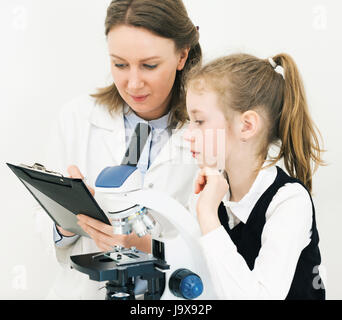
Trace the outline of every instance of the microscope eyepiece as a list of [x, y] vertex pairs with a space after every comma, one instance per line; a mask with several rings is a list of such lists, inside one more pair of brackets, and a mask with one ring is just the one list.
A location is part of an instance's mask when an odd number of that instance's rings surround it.
[[153, 231], [156, 225], [156, 222], [152, 216], [148, 211], [146, 207], [136, 206], [135, 207], [115, 213], [113, 212], [110, 213], [110, 217], [113, 227], [113, 234], [129, 234], [133, 231], [140, 237], [144, 236], [149, 233]]

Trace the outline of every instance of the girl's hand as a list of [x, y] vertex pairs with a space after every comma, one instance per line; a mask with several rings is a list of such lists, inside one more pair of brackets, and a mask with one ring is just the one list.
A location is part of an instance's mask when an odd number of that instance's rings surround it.
[[196, 207], [197, 215], [201, 228], [203, 235], [218, 227], [221, 225], [218, 216], [218, 208], [224, 196], [229, 190], [229, 186], [227, 180], [222, 173], [221, 174], [218, 170], [207, 167], [205, 167], [200, 171], [195, 184], [195, 194], [200, 193], [197, 203]]

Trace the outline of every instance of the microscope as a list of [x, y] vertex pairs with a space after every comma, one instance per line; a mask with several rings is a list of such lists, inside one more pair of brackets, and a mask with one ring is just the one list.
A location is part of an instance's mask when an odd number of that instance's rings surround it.
[[210, 278], [198, 240], [201, 234], [197, 219], [177, 201], [168, 195], [156, 190], [142, 188], [142, 176], [136, 165], [140, 157], [141, 152], [150, 132], [150, 127], [143, 123], [139, 123], [136, 128], [124, 158], [120, 165], [103, 169], [96, 179], [95, 188], [95, 199], [108, 217], [112, 224], [114, 234], [127, 235], [134, 232], [140, 237], [150, 234], [152, 243], [152, 252], [143, 252], [134, 247], [127, 248], [116, 245], [111, 252], [100, 252], [71, 256], [71, 267], [88, 275], [91, 280], [100, 281], [106, 281], [106, 300], [135, 300], [136, 296], [134, 291], [136, 279], [146, 280], [148, 286], [143, 294], [144, 300], [175, 299], [214, 299]]

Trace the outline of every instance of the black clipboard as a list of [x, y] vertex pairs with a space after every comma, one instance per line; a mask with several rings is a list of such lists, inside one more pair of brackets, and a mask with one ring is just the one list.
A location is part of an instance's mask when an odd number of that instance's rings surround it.
[[82, 236], [90, 237], [77, 223], [77, 214], [81, 213], [105, 223], [111, 225], [109, 220], [92, 195], [84, 183], [82, 179], [74, 178], [68, 178], [56, 172], [46, 170], [44, 166], [39, 164], [34, 164], [33, 166], [21, 165], [14, 165], [6, 162], [8, 166], [25, 186], [54, 222], [59, 226], [66, 230]]

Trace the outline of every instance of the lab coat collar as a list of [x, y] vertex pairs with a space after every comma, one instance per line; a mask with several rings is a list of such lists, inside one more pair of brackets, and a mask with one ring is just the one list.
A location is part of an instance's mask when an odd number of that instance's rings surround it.
[[[164, 130], [168, 128], [168, 123], [170, 112], [158, 119], [149, 121], [146, 121], [137, 116], [133, 111], [131, 111], [128, 105], [124, 103], [123, 109], [123, 113], [126, 118], [132, 125], [133, 128], [135, 123], [140, 122], [144, 122], [149, 124], [154, 129]], [[188, 121], [183, 125], [181, 129], [179, 124], [176, 128], [171, 129], [171, 143], [175, 146], [180, 148], [184, 148], [190, 151], [190, 142], [186, 141], [182, 138], [189, 123]]]
[[106, 129], [112, 131], [117, 131], [124, 127], [123, 116], [123, 107], [122, 107], [115, 111], [109, 112], [106, 106], [102, 105], [96, 104], [91, 113], [89, 119], [90, 123], [100, 128]]
[[261, 196], [275, 180], [277, 173], [276, 165], [268, 168], [260, 170], [252, 186], [247, 194], [238, 202], [229, 201], [230, 197], [230, 192], [228, 191], [222, 201], [226, 207], [230, 209], [237, 218], [244, 223], [246, 223], [252, 210]]
[[[108, 132], [103, 133], [103, 139], [113, 158], [116, 164], [120, 164], [126, 150], [124, 116], [125, 104], [119, 110], [115, 111], [110, 114], [107, 108], [102, 105], [95, 105], [89, 117], [89, 122], [94, 126], [108, 130]], [[190, 150], [190, 142], [185, 141], [183, 138], [184, 133], [188, 124], [187, 122], [181, 129], [178, 125], [175, 129], [172, 129], [172, 134], [170, 138], [162, 148], [160, 153], [152, 164], [149, 170], [167, 161], [176, 159], [182, 163], [193, 163]], [[181, 156], [179, 156], [179, 152], [182, 152]]]

